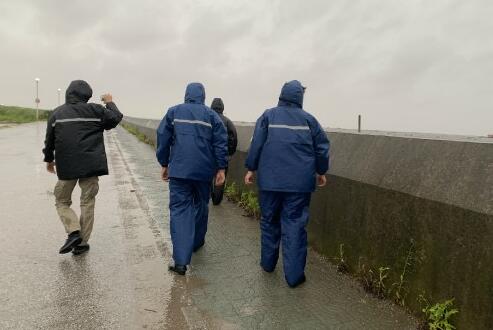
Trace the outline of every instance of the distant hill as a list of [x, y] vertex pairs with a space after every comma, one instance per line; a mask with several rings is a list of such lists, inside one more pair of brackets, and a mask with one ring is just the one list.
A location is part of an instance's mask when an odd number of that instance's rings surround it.
[[[8, 106], [0, 105], [0, 122], [9, 123], [25, 123], [32, 122], [36, 121], [36, 109], [12, 106]], [[39, 120], [45, 120], [50, 116], [51, 111], [47, 110], [43, 110], [39, 109]]]

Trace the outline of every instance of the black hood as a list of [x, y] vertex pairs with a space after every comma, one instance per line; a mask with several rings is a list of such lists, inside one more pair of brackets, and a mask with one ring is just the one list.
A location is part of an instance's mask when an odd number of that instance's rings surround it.
[[222, 114], [224, 111], [224, 106], [223, 102], [221, 98], [214, 98], [211, 105], [211, 108], [218, 113]]
[[83, 103], [87, 103], [92, 96], [92, 90], [90, 86], [86, 81], [80, 80], [72, 81], [66, 91], [66, 103], [71, 103], [71, 104], [83, 102]]

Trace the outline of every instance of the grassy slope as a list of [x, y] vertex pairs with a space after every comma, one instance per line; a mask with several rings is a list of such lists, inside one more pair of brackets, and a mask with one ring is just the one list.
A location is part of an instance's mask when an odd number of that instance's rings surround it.
[[[36, 121], [36, 109], [19, 107], [11, 106], [6, 106], [0, 105], [0, 122], [15, 123], [25, 123], [32, 122]], [[39, 110], [39, 120], [46, 120], [50, 113], [50, 111], [44, 110]]]
[[130, 124], [125, 123], [121, 123], [121, 126], [127, 130], [128, 132], [137, 137], [137, 139], [141, 141], [154, 147], [156, 147], [153, 142], [147, 136], [142, 133], [134, 126]]

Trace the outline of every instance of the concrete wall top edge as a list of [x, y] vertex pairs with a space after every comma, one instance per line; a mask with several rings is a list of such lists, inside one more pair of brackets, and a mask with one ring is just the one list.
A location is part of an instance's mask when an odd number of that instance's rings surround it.
[[[454, 135], [447, 134], [429, 133], [402, 132], [367, 130], [363, 130], [359, 132], [353, 129], [331, 128], [327, 127], [323, 129], [328, 133], [354, 134], [359, 135], [383, 136], [401, 138], [405, 138], [427, 140], [435, 140], [446, 141], [463, 142], [480, 143], [493, 144], [493, 138], [478, 136]], [[147, 119], [125, 116], [125, 119], [130, 122], [142, 123], [146, 122], [148, 127], [152, 128], [153, 127], [157, 128], [161, 120], [155, 119]], [[254, 127], [256, 123], [248, 122], [234, 121], [235, 126]]]

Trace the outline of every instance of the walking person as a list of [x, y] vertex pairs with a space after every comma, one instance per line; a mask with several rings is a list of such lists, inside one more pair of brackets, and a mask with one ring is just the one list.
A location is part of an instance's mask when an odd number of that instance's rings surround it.
[[329, 164], [329, 141], [324, 131], [316, 119], [302, 109], [305, 89], [299, 81], [294, 80], [285, 84], [282, 89], [277, 107], [267, 110], [257, 121], [250, 149], [246, 161], [247, 173], [245, 177], [245, 184], [253, 184], [256, 171], [257, 174], [261, 212], [261, 266], [265, 272], [274, 272], [279, 256], [279, 249], [282, 241], [282, 249], [285, 279], [290, 287], [295, 287], [304, 282], [307, 251], [307, 237], [306, 228], [309, 218], [309, 206], [311, 194], [315, 189], [316, 184], [321, 187], [326, 185], [326, 174]]
[[168, 269], [181, 275], [185, 275], [193, 253], [204, 245], [208, 221], [208, 204], [210, 196], [210, 183], [214, 176], [216, 185], [224, 184], [227, 161], [227, 135], [225, 127], [221, 119], [217, 114], [204, 104], [205, 98], [205, 90], [203, 85], [199, 83], [191, 83], [186, 87], [185, 103], [170, 108], [161, 122], [157, 130], [157, 148], [156, 155], [159, 162], [162, 167], [161, 176], [164, 181], [169, 181], [170, 199], [170, 229], [173, 248], [173, 257], [174, 263]]
[[[108, 174], [107, 160], [105, 150], [103, 132], [116, 127], [124, 117], [113, 102], [111, 94], [106, 94], [101, 97], [106, 106], [87, 102], [92, 96], [92, 90], [88, 83], [82, 80], [76, 80], [71, 82], [66, 92], [66, 102], [54, 110], [48, 120], [46, 133], [45, 146], [43, 150], [47, 171], [57, 175], [59, 179], [54, 190], [57, 212], [65, 228], [68, 238], [59, 251], [60, 255], [71, 252], [76, 255], [90, 251], [88, 242], [93, 228], [94, 218], [95, 198], [99, 190], [98, 177]], [[77, 183], [79, 184], [81, 191], [80, 203], [81, 213], [79, 218], [71, 207], [72, 201], [72, 193]]]
[[[232, 121], [227, 117], [223, 114], [224, 110], [224, 104], [221, 98], [214, 98], [210, 107], [218, 114], [226, 128], [228, 136], [228, 160], [230, 160], [236, 151], [238, 142], [236, 128]], [[216, 186], [214, 181], [211, 186], [211, 198], [214, 205], [219, 205], [223, 199], [224, 191], [224, 184], [220, 186]], [[227, 178], [228, 169], [226, 167], [225, 174]]]

